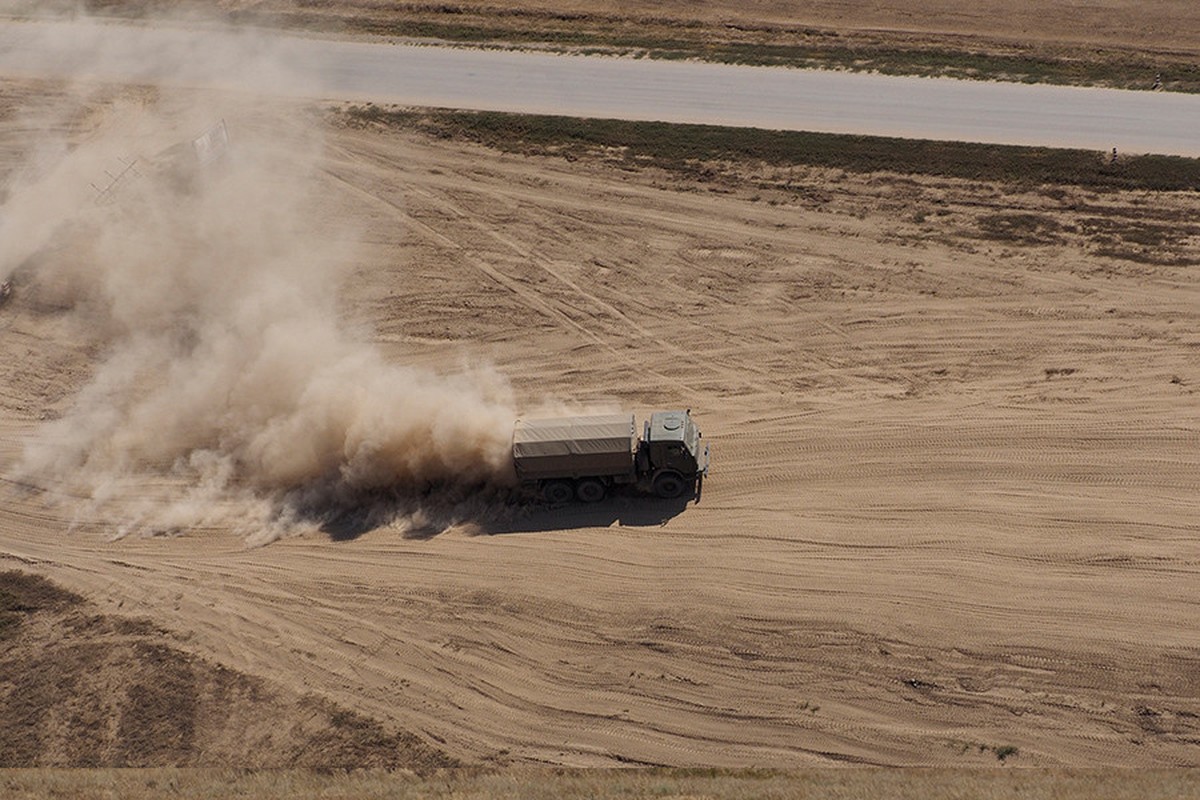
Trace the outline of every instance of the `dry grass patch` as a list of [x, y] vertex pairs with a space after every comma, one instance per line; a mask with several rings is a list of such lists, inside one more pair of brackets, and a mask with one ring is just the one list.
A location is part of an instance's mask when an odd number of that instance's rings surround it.
[[[904, 22], [896, 30], [881, 26], [868, 9], [840, 9], [831, 18], [812, 9], [776, 11], [737, 4], [690, 5], [602, 3], [596, 5], [517, 3], [385, 3], [363, 0], [229, 0], [216, 9], [206, 0], [86, 0], [82, 6], [91, 13], [135, 19], [170, 13], [216, 15], [232, 23], [349, 35], [413, 38], [476, 46], [613, 54], [664, 59], [696, 59], [722, 63], [874, 71], [879, 73], [1150, 89], [1156, 74], [1163, 75], [1162, 88], [1169, 91], [1200, 92], [1200, 70], [1193, 53], [1141, 42], [1125, 44], [1106, 27], [1090, 33], [1095, 42], [1078, 41], [1079, 30], [1065, 31], [1062, 42], [1032, 41], [1027, 36], [998, 36], [985, 19], [978, 22], [976, 31], [965, 35], [929, 9], [897, 10]], [[69, 11], [80, 7], [75, 1], [59, 0], [56, 6]], [[1142, 17], [1153, 16], [1151, 24], [1166, 25], [1162, 12]], [[971, 9], [954, 16], [971, 18]], [[1069, 9], [1058, 9], [1069, 19]]]
[[[249, 768], [303, 767], [329, 769], [372, 768], [434, 770], [454, 766], [457, 762], [411, 733], [401, 731], [317, 697], [291, 695], [258, 678], [228, 669], [184, 650], [173, 634], [146, 621], [92, 613], [83, 599], [36, 575], [0, 572], [0, 636], [6, 637], [0, 655], [0, 768], [37, 767], [143, 767], [236, 765]], [[88, 779], [116, 780], [105, 776], [122, 774], [97, 772]], [[87, 791], [87, 780], [69, 794]]]
[[242, 772], [225, 770], [17, 770], [0, 773], [0, 785], [11, 800], [58, 796], [92, 800], [120, 797], [124, 800], [148, 800], [166, 795], [181, 798], [252, 797], [261, 800], [303, 800], [307, 798], [371, 800], [375, 798], [449, 800], [590, 800], [594, 798], [645, 798], [765, 800], [817, 797], [827, 800], [848, 800], [871, 797], [899, 800], [987, 800], [1016, 797], [1038, 800], [1114, 800], [1125, 798], [1144, 800], [1175, 800], [1200, 793], [1200, 775], [1188, 770], [995, 770], [914, 769], [910, 770], [847, 769], [776, 772], [745, 770], [564, 770], [446, 771], [422, 777], [408, 773], [361, 771], [343, 774], [297, 771]]
[[42, 577], [15, 571], [0, 572], [0, 642], [15, 635], [21, 623], [31, 615], [39, 611], [62, 609], [82, 602], [82, 598], [55, 585]]
[[442, 110], [418, 110], [367, 103], [338, 109], [338, 116], [350, 124], [417, 130], [440, 138], [469, 140], [508, 152], [557, 155], [569, 158], [598, 157], [632, 168], [654, 166], [702, 180], [718, 171], [721, 164], [819, 167], [864, 173], [889, 172], [1007, 183], [1022, 186], [1074, 186], [1097, 190], [1200, 191], [1200, 159], [1152, 155], [1125, 157], [1115, 162], [1087, 150], [950, 142], [705, 125], [578, 118], [560, 116]]

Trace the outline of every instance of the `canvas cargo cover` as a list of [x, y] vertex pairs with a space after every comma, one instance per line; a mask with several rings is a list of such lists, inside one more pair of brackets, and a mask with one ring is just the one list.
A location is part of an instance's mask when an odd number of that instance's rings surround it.
[[559, 477], [566, 478], [630, 473], [634, 469], [633, 457], [637, 444], [635, 419], [632, 413], [518, 421], [515, 425], [513, 439], [513, 457], [518, 477], [527, 480]]

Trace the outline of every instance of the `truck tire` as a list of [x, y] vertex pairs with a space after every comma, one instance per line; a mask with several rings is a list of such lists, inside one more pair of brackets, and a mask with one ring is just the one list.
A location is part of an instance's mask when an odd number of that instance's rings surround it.
[[659, 498], [670, 499], [676, 498], [683, 494], [686, 488], [686, 483], [682, 476], [674, 472], [664, 472], [656, 476], [653, 482], [653, 491]]
[[546, 483], [543, 487], [542, 492], [544, 497], [551, 505], [556, 506], [564, 505], [570, 502], [574, 496], [574, 492], [570, 484], [564, 481], [558, 480]]
[[578, 482], [575, 491], [575, 495], [581, 502], [588, 503], [593, 503], [598, 502], [606, 496], [607, 491], [605, 486], [601, 481], [593, 479], [585, 479]]

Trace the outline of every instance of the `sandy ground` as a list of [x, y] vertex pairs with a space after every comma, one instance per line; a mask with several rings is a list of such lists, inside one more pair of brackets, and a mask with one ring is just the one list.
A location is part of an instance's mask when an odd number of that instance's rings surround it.
[[[1167, 265], [1112, 259], [1073, 239], [1034, 245], [981, 239], [967, 218], [1046, 202], [975, 184], [803, 173], [808, 201], [784, 200], [722, 183], [694, 183], [592, 163], [502, 155], [447, 140], [332, 126], [326, 131], [310, 225], [352, 222], [363, 234], [339, 301], [342, 313], [394, 363], [433, 368], [485, 360], [511, 380], [518, 405], [603, 399], [634, 410], [690, 406], [713, 449], [714, 468], [698, 502], [680, 508], [627, 497], [560, 511], [531, 508], [497, 521], [484, 510], [446, 529], [398, 524], [296, 529], [268, 546], [249, 547], [238, 497], [212, 522], [162, 536], [116, 535], [136, 507], [176, 490], [175, 476], [132, 483], [99, 509], [74, 502], [60, 485], [5, 482], [0, 510], [0, 566], [43, 573], [108, 610], [151, 619], [196, 654], [297, 692], [312, 692], [421, 736], [459, 759], [499, 763], [811, 766], [842, 762], [899, 765], [996, 765], [998, 748], [1020, 748], [1009, 764], [1084, 766], [1200, 765], [1200, 602], [1199, 285], [1193, 257]], [[89, 376], [104, 344], [69, 305], [41, 302], [28, 274], [0, 313], [0, 462], [9, 470], [44, 418], [60, 414]], [[1059, 213], [1090, 204], [1195, 214], [1196, 196], [1080, 196], [1057, 200]], [[244, 135], [287, 129], [307, 111], [265, 105], [227, 118]], [[37, 125], [27, 114], [0, 119], [0, 168], [11, 171]], [[9, 107], [38, 108], [44, 93], [8, 87]]]

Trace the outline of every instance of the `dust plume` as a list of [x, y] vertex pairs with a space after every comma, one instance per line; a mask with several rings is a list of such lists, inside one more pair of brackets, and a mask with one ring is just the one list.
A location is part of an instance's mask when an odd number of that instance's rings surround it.
[[[232, 496], [261, 502], [261, 519], [320, 518], [323, 511], [379, 491], [416, 493], [434, 487], [500, 486], [511, 480], [509, 448], [514, 409], [509, 383], [488, 367], [470, 365], [445, 375], [389, 362], [375, 347], [347, 331], [337, 308], [339, 283], [355, 254], [355, 235], [321, 214], [321, 125], [299, 112], [288, 113], [282, 130], [256, 99], [156, 90], [116, 103], [87, 99], [86, 125], [14, 174], [0, 213], [0, 276], [15, 275], [25, 297], [52, 297], [100, 354], [89, 379], [60, 417], [45, 423], [29, 442], [18, 470], [29, 481], [122, 509], [135, 529], [170, 530], [229, 514], [244, 516], [246, 503], [222, 510]], [[190, 140], [224, 117], [231, 145], [211, 164], [200, 164]], [[419, 516], [413, 504], [400, 504], [404, 513]]]

